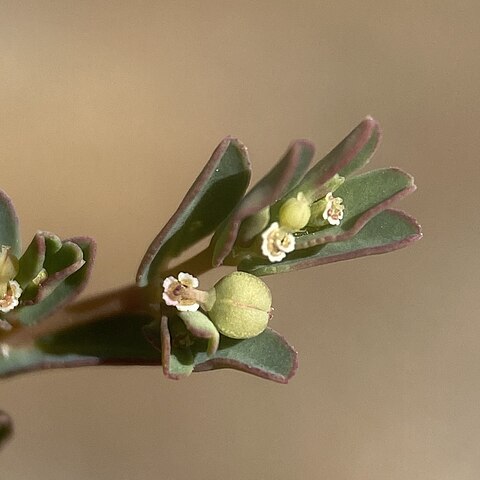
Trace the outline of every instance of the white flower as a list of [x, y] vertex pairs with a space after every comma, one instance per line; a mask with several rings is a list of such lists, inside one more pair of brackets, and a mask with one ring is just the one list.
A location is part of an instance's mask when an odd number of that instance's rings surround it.
[[323, 219], [327, 221], [331, 225], [339, 225], [341, 220], [343, 219], [345, 206], [342, 203], [343, 199], [339, 197], [334, 197], [331, 191], [325, 197], [326, 204], [325, 209], [323, 213]]
[[15, 280], [10, 280], [7, 285], [7, 290], [4, 296], [0, 300], [0, 312], [6, 313], [14, 309], [19, 303], [19, 298], [22, 294], [22, 290], [19, 284]]
[[278, 222], [273, 222], [268, 229], [262, 233], [262, 239], [263, 239], [261, 247], [262, 254], [268, 258], [270, 262], [278, 262], [284, 259], [287, 253], [292, 252], [295, 248], [295, 237], [283, 228], [279, 226]]
[[164, 290], [162, 295], [163, 299], [167, 305], [174, 306], [180, 311], [197, 311], [199, 308], [199, 304], [194, 297], [195, 288], [198, 287], [199, 283], [198, 279], [187, 273], [182, 272], [178, 274], [178, 279], [172, 276], [166, 278], [163, 283], [163, 288]]

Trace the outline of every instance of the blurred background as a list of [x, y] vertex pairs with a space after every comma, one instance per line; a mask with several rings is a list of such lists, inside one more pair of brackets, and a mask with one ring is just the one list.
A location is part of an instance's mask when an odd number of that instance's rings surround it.
[[[1, 453], [1, 480], [260, 479], [325, 478], [336, 480], [477, 479], [480, 468], [480, 360], [478, 218], [480, 83], [478, 1], [158, 1], [11, 1], [0, 1], [0, 130], [1, 186], [15, 201], [25, 245], [39, 228], [62, 236], [91, 235], [98, 241], [98, 260], [86, 296], [132, 282], [143, 252], [176, 207], [220, 140], [229, 133], [239, 137], [249, 148], [255, 180], [268, 171], [293, 138], [310, 138], [317, 146], [317, 159], [324, 155], [368, 113], [381, 121], [385, 139], [370, 168], [395, 165], [415, 175], [419, 191], [398, 205], [421, 220], [426, 238], [412, 247], [388, 254], [267, 278], [274, 295], [275, 314], [273, 324], [300, 352], [300, 369], [289, 385], [279, 385], [233, 371], [204, 372], [179, 382], [167, 381], [159, 368], [97, 368], [41, 372], [0, 382], [0, 407], [14, 416], [16, 436]], [[217, 271], [203, 280], [208, 286], [218, 279]]]

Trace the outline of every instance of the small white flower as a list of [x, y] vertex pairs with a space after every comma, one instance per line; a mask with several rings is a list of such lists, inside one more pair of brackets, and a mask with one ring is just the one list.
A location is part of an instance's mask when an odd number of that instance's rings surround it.
[[279, 226], [278, 222], [273, 222], [268, 229], [262, 233], [262, 239], [263, 239], [261, 247], [262, 254], [268, 258], [270, 262], [278, 262], [284, 259], [287, 253], [292, 252], [295, 248], [295, 237], [283, 228]]
[[15, 280], [10, 280], [7, 285], [7, 290], [4, 296], [0, 300], [0, 312], [6, 313], [14, 309], [19, 303], [19, 298], [22, 294], [22, 290], [19, 284]]
[[339, 225], [341, 220], [343, 219], [345, 206], [342, 203], [343, 199], [339, 197], [334, 197], [331, 191], [325, 197], [326, 204], [325, 209], [323, 213], [323, 219], [327, 221], [331, 225]]
[[178, 274], [178, 279], [172, 276], [166, 278], [163, 283], [163, 288], [164, 290], [162, 295], [163, 299], [167, 305], [174, 306], [180, 311], [197, 311], [199, 308], [199, 304], [191, 293], [199, 284], [198, 279], [187, 273], [182, 272]]

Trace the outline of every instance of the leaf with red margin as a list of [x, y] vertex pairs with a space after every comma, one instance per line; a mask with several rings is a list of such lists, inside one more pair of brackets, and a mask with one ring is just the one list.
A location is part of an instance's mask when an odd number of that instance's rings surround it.
[[377, 121], [368, 116], [353, 130], [331, 151], [323, 158], [311, 169], [306, 174], [302, 181], [289, 193], [289, 197], [295, 196], [300, 192], [316, 191], [319, 198], [329, 192], [321, 192], [321, 187], [336, 174], [347, 177], [367, 164], [373, 156], [379, 144], [381, 137], [381, 131]]
[[298, 184], [303, 177], [314, 155], [314, 146], [306, 140], [298, 140], [292, 143], [282, 158], [269, 173], [258, 182], [246, 195], [216, 232], [211, 242], [214, 247], [212, 262], [213, 267], [220, 266], [234, 246], [242, 222], [249, 217], [257, 213], [266, 207], [273, 204]]
[[251, 171], [246, 147], [236, 138], [227, 137], [219, 145], [213, 153], [210, 159], [186, 195], [175, 213], [151, 244], [143, 258], [137, 273], [137, 286], [143, 286], [147, 285], [153, 272], [166, 267], [170, 259], [178, 255], [215, 230], [215, 229], [233, 209], [244, 194], [250, 180]]
[[302, 234], [296, 238], [295, 249], [302, 249], [326, 243], [347, 240], [360, 231], [367, 222], [381, 211], [389, 207], [395, 202], [414, 192], [416, 188], [413, 177], [397, 168], [385, 168], [364, 173], [346, 180], [344, 184], [337, 189], [334, 197], [342, 197], [345, 208], [343, 221], [337, 226], [327, 226], [311, 233]]
[[200, 372], [218, 369], [229, 368], [234, 369], [276, 382], [286, 384], [295, 374], [298, 367], [298, 357], [297, 353], [280, 334], [269, 328], [254, 338], [240, 340], [236, 340], [221, 336], [220, 346], [215, 355], [208, 357], [203, 349], [195, 354], [195, 372]]
[[266, 263], [264, 259], [257, 258], [246, 260], [240, 263], [238, 269], [260, 276], [282, 273], [355, 258], [365, 256], [385, 253], [408, 246], [422, 237], [421, 230], [416, 220], [403, 212], [391, 209], [387, 209], [381, 212], [370, 220], [356, 235], [345, 241], [329, 243], [307, 249], [299, 250], [287, 255], [286, 259], [276, 264]]

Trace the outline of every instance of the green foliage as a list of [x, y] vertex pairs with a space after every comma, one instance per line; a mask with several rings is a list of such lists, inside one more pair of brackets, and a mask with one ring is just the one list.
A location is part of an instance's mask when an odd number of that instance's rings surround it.
[[[46, 248], [38, 250], [39, 257], [31, 262], [32, 252], [27, 249], [29, 265], [37, 265], [41, 263], [47, 274], [46, 280], [39, 286], [35, 285], [30, 281], [25, 288], [26, 304], [15, 311], [17, 320], [24, 325], [32, 325], [47, 317], [63, 306], [71, 302], [84, 288], [89, 278], [95, 254], [95, 245], [92, 239], [84, 237], [75, 238], [62, 242], [56, 236], [42, 232], [34, 240], [35, 244], [39, 237], [44, 239]], [[35, 271], [30, 268], [30, 272]]]
[[274, 203], [281, 198], [300, 181], [309, 165], [314, 153], [314, 148], [312, 144], [306, 141], [298, 140], [291, 145], [283, 157], [271, 171], [255, 185], [239, 203], [234, 210], [219, 228], [213, 237], [212, 242], [214, 249], [212, 265], [216, 267], [222, 264], [226, 256], [230, 253], [242, 224], [251, 217]]
[[188, 376], [193, 372], [199, 372], [226, 368], [230, 368], [238, 370], [280, 383], [286, 383], [295, 374], [297, 367], [297, 353], [279, 334], [269, 328], [256, 337], [243, 340], [237, 340], [221, 336], [219, 348], [212, 356], [207, 353], [205, 341], [189, 336], [186, 329], [178, 318], [169, 319], [165, 316], [161, 320], [159, 328], [159, 322], [154, 322], [147, 328], [147, 336], [157, 348], [162, 350], [164, 374], [169, 378], [178, 379]]
[[[162, 299], [162, 281], [180, 271], [187, 271], [194, 276], [224, 264], [256, 276], [276, 274], [358, 257], [388, 252], [408, 245], [421, 238], [420, 227], [412, 217], [389, 207], [416, 189], [412, 177], [396, 168], [387, 168], [356, 175], [372, 158], [382, 135], [376, 121], [368, 116], [329, 153], [308, 170], [314, 154], [314, 146], [306, 140], [295, 140], [271, 171], [246, 194], [251, 172], [246, 147], [236, 138], [227, 137], [219, 145], [171, 218], [150, 245], [138, 269], [137, 284], [131, 291], [138, 297], [135, 302], [123, 305], [120, 290], [114, 303], [121, 310], [105, 319], [102, 303], [96, 316], [72, 323], [71, 328], [60, 316], [61, 329], [42, 328], [56, 311], [68, 316], [76, 312], [65, 307], [85, 288], [93, 265], [96, 244], [86, 236], [63, 240], [48, 232], [39, 231], [21, 257], [18, 222], [11, 202], [5, 194], [0, 193], [0, 245], [9, 246], [12, 254], [20, 257], [15, 279], [23, 290], [19, 305], [0, 318], [0, 377], [39, 369], [95, 365], [161, 365], [167, 378], [184, 378], [192, 373], [223, 368], [232, 368], [284, 384], [296, 373], [297, 353], [280, 335], [265, 325], [271, 318], [270, 304], [260, 311], [251, 294], [242, 288], [243, 297], [235, 292], [228, 299], [228, 309], [221, 310], [221, 302], [211, 307], [199, 300], [203, 311], [179, 312], [171, 302], [168, 307]], [[222, 325], [240, 317], [239, 331], [244, 331], [243, 316], [261, 314], [265, 321], [248, 339], [243, 334], [234, 339]], [[262, 247], [271, 240], [264, 232], [271, 227], [284, 239], [293, 239], [294, 251], [285, 249], [283, 258], [269, 258]], [[173, 267], [170, 262], [207, 236], [211, 236], [209, 246], [190, 260]], [[325, 206], [333, 193], [343, 202], [344, 211], [338, 225], [325, 215]], [[182, 292], [193, 292], [180, 283], [169, 302]], [[320, 213], [313, 221], [307, 222], [314, 206]], [[288, 202], [289, 211], [281, 217], [278, 212]], [[0, 429], [0, 440], [7, 435]], [[11, 342], [15, 338], [24, 338], [19, 342]]]
[[420, 227], [413, 218], [399, 211], [387, 209], [375, 216], [354, 236], [348, 240], [328, 243], [310, 248], [296, 251], [285, 260], [277, 264], [271, 264], [260, 258], [243, 260], [238, 267], [241, 270], [260, 276], [287, 272], [364, 256], [386, 253], [407, 246], [421, 238]]
[[247, 151], [244, 145], [236, 139], [227, 137], [217, 147], [209, 161], [195, 181], [175, 213], [151, 244], [142, 261], [137, 274], [137, 285], [146, 286], [155, 273], [166, 267], [170, 259], [175, 257], [212, 232], [219, 225], [235, 206], [244, 194], [249, 182], [251, 173]]
[[339, 226], [333, 226], [329, 225], [317, 231], [310, 233], [306, 231], [299, 235], [296, 241], [296, 249], [302, 249], [321, 244], [346, 240], [355, 234], [374, 216], [391, 205], [394, 201], [398, 200], [414, 191], [416, 187], [411, 176], [395, 168], [388, 168], [371, 171], [348, 179], [336, 190], [335, 195], [341, 197], [345, 206], [345, 215]]
[[322, 196], [328, 192], [322, 190], [322, 186], [326, 184], [336, 174], [346, 177], [365, 166], [369, 162], [376, 150], [381, 138], [381, 133], [377, 122], [370, 117], [367, 117], [351, 132], [330, 152], [323, 158], [311, 169], [308, 172], [294, 190], [290, 192], [290, 196], [294, 196], [301, 191], [305, 194], [309, 192], [316, 192], [318, 197]]

